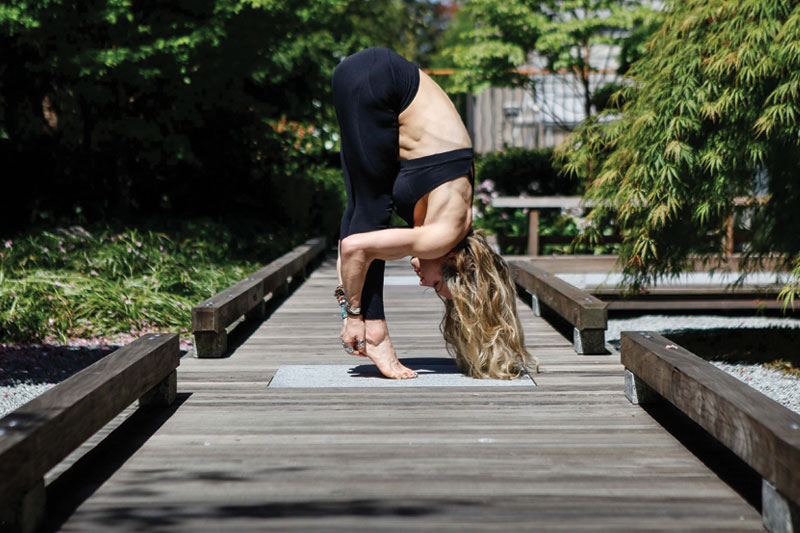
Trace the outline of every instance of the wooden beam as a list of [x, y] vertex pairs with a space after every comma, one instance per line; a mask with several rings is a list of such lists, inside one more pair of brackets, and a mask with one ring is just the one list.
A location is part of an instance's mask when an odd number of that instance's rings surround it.
[[654, 332], [621, 332], [621, 362], [631, 373], [648, 387], [682, 411], [748, 464], [796, 506], [800, 503], [800, 416], [666, 338]]
[[535, 197], [496, 197], [491, 200], [492, 206], [496, 208], [525, 208], [538, 209], [549, 208], [572, 209], [591, 207], [593, 204], [580, 196], [539, 196]]
[[605, 353], [604, 333], [607, 328], [607, 304], [590, 294], [575, 287], [552, 274], [533, 266], [529, 261], [511, 260], [509, 264], [514, 281], [535, 298], [534, 309], [544, 305], [551, 309], [574, 327], [573, 340], [576, 352], [582, 354]]
[[13, 516], [17, 510], [30, 514], [33, 501], [44, 503], [39, 491], [45, 474], [124, 409], [141, 397], [143, 404], [164, 403], [174, 400], [174, 378], [180, 359], [178, 334], [148, 334], [115, 351], [60, 383], [4, 417], [0, 421], [0, 492], [0, 516], [13, 527], [25, 529], [20, 523], [29, 519]]
[[539, 224], [539, 211], [533, 208], [529, 213], [528, 243], [527, 252], [530, 256], [535, 256], [539, 255], [539, 248], [538, 244], [539, 238], [538, 230]]
[[325, 249], [325, 238], [320, 237], [309, 240], [246, 278], [195, 306], [192, 310], [192, 330], [195, 337], [195, 346], [198, 357], [220, 357], [227, 351], [227, 337], [226, 328], [254, 309], [259, 310], [268, 295], [283, 292], [288, 279], [303, 271], [311, 261]]

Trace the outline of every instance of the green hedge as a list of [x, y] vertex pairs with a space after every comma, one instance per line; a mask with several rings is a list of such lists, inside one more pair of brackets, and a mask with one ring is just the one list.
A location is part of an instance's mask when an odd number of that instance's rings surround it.
[[[529, 209], [492, 208], [491, 199], [497, 196], [574, 196], [583, 194], [583, 184], [559, 174], [560, 167], [552, 160], [553, 149], [532, 149], [513, 148], [506, 151], [487, 154], [477, 161], [477, 175], [475, 193], [474, 226], [499, 236], [501, 252], [507, 254], [524, 254], [527, 242]], [[538, 230], [541, 236], [560, 237], [564, 240], [575, 239], [581, 234], [583, 218], [554, 209], [541, 211]], [[592, 246], [575, 241], [571, 244], [544, 244], [540, 249], [542, 254], [588, 253], [613, 253], [616, 245], [604, 245]], [[604, 230], [603, 235], [608, 237], [614, 233], [610, 226]]]
[[477, 179], [479, 183], [489, 180], [493, 183], [493, 187], [500, 195], [517, 196], [523, 193], [530, 195], [577, 195], [582, 194], [581, 184], [576, 180], [571, 180], [559, 174], [559, 167], [555, 166], [552, 158], [553, 150], [547, 148], [530, 150], [519, 148], [511, 148], [504, 152], [489, 153], [482, 157], [477, 164]]

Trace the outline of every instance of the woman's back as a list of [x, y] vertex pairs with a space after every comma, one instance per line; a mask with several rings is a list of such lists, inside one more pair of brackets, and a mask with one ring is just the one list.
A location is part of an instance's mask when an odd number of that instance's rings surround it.
[[408, 160], [464, 148], [471, 148], [472, 144], [468, 133], [454, 105], [444, 91], [424, 72], [420, 72], [419, 87], [416, 95], [409, 106], [399, 116], [399, 156], [401, 160]]

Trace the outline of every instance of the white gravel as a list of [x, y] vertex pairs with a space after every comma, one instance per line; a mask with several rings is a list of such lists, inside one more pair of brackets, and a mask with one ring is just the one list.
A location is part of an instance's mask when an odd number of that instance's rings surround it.
[[734, 364], [712, 361], [712, 364], [788, 408], [800, 414], [800, 379], [777, 370], [766, 368], [762, 365], [752, 364]]
[[[619, 348], [620, 331], [654, 331], [665, 335], [672, 331], [712, 329], [731, 329], [800, 328], [800, 319], [768, 317], [735, 317], [706, 315], [684, 316], [660, 315], [647, 315], [625, 319], [609, 319], [605, 340]], [[711, 362], [716, 366], [793, 411], [800, 413], [800, 379], [776, 370], [771, 370], [760, 364], [734, 364], [718, 362]]]
[[655, 315], [646, 315], [633, 318], [608, 320], [608, 328], [606, 332], [606, 342], [619, 343], [621, 331], [650, 331], [663, 332], [680, 330], [727, 329], [734, 329], [749, 328], [756, 329], [781, 327], [792, 328], [800, 328], [800, 319], [768, 317], [739, 317], [704, 315], [689, 316]]
[[38, 396], [55, 385], [54, 383], [37, 384], [23, 383], [19, 383], [15, 385], [0, 386], [0, 418]]
[[80, 346], [37, 344], [20, 346], [0, 344], [0, 418], [38, 396], [55, 385], [114, 350], [117, 346]]

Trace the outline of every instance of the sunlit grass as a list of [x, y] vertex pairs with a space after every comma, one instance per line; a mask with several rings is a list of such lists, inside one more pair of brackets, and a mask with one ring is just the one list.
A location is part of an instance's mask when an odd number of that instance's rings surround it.
[[31, 232], [2, 239], [0, 243], [0, 343], [66, 342], [70, 339], [136, 335], [153, 330], [179, 332], [184, 339], [188, 338], [191, 325], [191, 307], [251, 273], [287, 250], [293, 243], [289, 232], [269, 230], [252, 223], [222, 224], [206, 221], [164, 221], [135, 227], [94, 226]]

